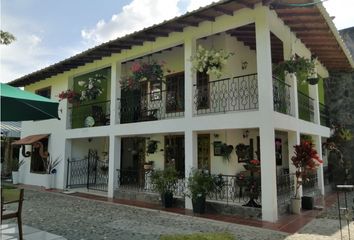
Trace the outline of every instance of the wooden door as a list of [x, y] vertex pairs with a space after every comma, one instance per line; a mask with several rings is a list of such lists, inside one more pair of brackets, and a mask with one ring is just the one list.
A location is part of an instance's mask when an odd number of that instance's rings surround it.
[[207, 169], [210, 173], [210, 135], [208, 134], [199, 134], [198, 137], [198, 169]]

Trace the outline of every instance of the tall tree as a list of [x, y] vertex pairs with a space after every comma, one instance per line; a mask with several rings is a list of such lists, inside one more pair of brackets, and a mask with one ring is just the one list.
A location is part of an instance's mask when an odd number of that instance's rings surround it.
[[11, 33], [0, 30], [0, 44], [4, 45], [8, 45], [15, 40], [16, 40], [15, 35], [14, 37]]

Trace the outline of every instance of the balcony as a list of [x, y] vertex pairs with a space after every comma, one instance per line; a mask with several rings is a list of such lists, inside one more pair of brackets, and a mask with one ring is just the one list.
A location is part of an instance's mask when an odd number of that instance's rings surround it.
[[292, 111], [291, 96], [291, 86], [283, 81], [273, 76], [273, 93], [274, 111], [292, 116], [294, 116], [293, 109]]
[[86, 104], [80, 104], [72, 106], [68, 110], [70, 127], [71, 129], [89, 127], [105, 126], [110, 124], [110, 101], [99, 101], [95, 102]]
[[320, 119], [320, 124], [323, 126], [330, 127], [330, 124], [329, 111], [327, 106], [321, 103], [319, 103]]
[[236, 77], [207, 82], [206, 84], [194, 84], [194, 115], [198, 115], [239, 111], [248, 110], [254, 110], [258, 109], [258, 93], [257, 74], [249, 74], [251, 75], [238, 76]]
[[298, 102], [299, 118], [306, 121], [313, 122], [314, 122], [314, 99], [303, 93], [299, 91], [298, 92]]
[[128, 93], [123, 94], [124, 96], [118, 100], [118, 105], [120, 116], [120, 124], [128, 123], [150, 121], [173, 118], [178, 118], [184, 116], [184, 92], [161, 90], [148, 93], [142, 93], [139, 91], [131, 91], [127, 94]]

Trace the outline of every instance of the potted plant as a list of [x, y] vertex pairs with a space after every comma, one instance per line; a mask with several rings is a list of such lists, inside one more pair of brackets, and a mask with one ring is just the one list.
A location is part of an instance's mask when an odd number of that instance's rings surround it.
[[24, 160], [13, 159], [12, 164], [12, 183], [14, 184], [18, 184], [19, 182], [19, 170], [21, 166], [25, 163]]
[[228, 145], [225, 143], [221, 145], [221, 154], [223, 158], [223, 159], [228, 161], [230, 160], [230, 156], [233, 150], [233, 146], [232, 145]]
[[307, 59], [303, 57], [298, 57], [294, 56], [290, 58], [292, 59], [286, 60], [284, 61], [275, 66], [273, 70], [276, 75], [281, 79], [283, 80], [285, 79], [285, 75], [286, 73], [291, 74], [295, 74], [299, 82], [304, 83], [302, 82], [306, 82], [309, 77], [314, 75], [315, 73], [315, 64], [314, 59]]
[[106, 80], [107, 79], [104, 75], [100, 74], [96, 74], [92, 77], [90, 77], [85, 81], [79, 81], [78, 84], [81, 88], [82, 87], [80, 99], [82, 101], [90, 100], [94, 100], [103, 93], [103, 89], [101, 85], [102, 81]]
[[146, 149], [147, 154], [154, 154], [156, 151], [158, 147], [157, 145], [159, 141], [153, 140], [149, 140], [147, 143], [147, 151]]
[[51, 157], [49, 157], [45, 160], [44, 159], [45, 175], [44, 185], [45, 189], [50, 189], [54, 187], [54, 173], [55, 175], [57, 171], [56, 168], [61, 161], [61, 160], [59, 157], [53, 160]]
[[205, 211], [206, 196], [215, 189], [215, 180], [213, 176], [207, 171], [199, 169], [193, 169], [188, 178], [187, 186], [189, 191], [186, 195], [190, 197], [192, 199], [193, 211], [195, 213], [203, 214]]
[[301, 205], [301, 200], [299, 197], [299, 189], [300, 187], [306, 179], [307, 174], [316, 172], [316, 169], [324, 162], [320, 158], [317, 152], [314, 148], [314, 145], [309, 141], [301, 141], [300, 145], [295, 145], [294, 148], [295, 150], [294, 155], [291, 159], [292, 163], [296, 169], [295, 173], [296, 179], [296, 186], [294, 198], [292, 199], [291, 204], [292, 212], [298, 214], [300, 213]]
[[59, 98], [59, 100], [67, 99], [69, 103], [74, 104], [78, 104], [80, 101], [80, 94], [75, 92], [75, 91], [68, 89], [68, 90], [60, 92], [58, 96]]
[[196, 54], [191, 58], [193, 70], [196, 71], [201, 72], [205, 72], [209, 75], [214, 75], [218, 78], [220, 78], [222, 74], [222, 68], [227, 62], [227, 60], [235, 53], [228, 53], [224, 50], [220, 50], [218, 51], [214, 49], [208, 50], [199, 45]]
[[152, 172], [151, 177], [151, 183], [153, 184], [153, 188], [160, 193], [161, 197], [162, 204], [165, 208], [172, 207], [173, 201], [173, 193], [175, 185], [177, 182], [178, 178], [178, 174], [174, 167], [172, 166], [168, 166], [163, 170], [157, 170]]
[[[163, 82], [164, 76], [164, 62], [159, 63], [156, 61], [152, 61], [149, 63], [134, 62], [130, 70], [131, 70], [132, 74], [131, 75], [121, 79], [120, 83], [122, 88], [122, 89], [131, 90], [135, 90], [140, 89], [141, 83], [141, 82], [145, 81], [154, 82]], [[168, 73], [171, 70], [167, 70]]]

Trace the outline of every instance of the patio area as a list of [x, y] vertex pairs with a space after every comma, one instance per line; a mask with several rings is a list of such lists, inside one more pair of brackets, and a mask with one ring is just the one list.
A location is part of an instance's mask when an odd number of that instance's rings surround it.
[[[312, 210], [304, 212], [300, 215], [290, 215], [274, 224], [251, 219], [246, 219], [235, 216], [215, 215], [217, 214], [194, 215], [187, 210], [174, 208], [167, 211], [157, 205], [143, 203], [136, 201], [112, 200], [102, 196], [97, 196], [81, 193], [65, 194], [54, 191], [45, 191], [24, 186], [26, 188], [23, 215], [23, 221], [30, 229], [35, 228], [64, 237], [52, 238], [34, 238], [38, 239], [133, 239], [145, 239], [158, 240], [163, 234], [185, 234], [203, 232], [230, 232], [237, 240], [260, 239], [284, 240], [309, 239], [321, 240], [326, 239], [340, 239], [340, 233], [338, 223], [333, 213], [335, 208], [335, 196], [331, 196], [325, 200], [327, 211]], [[354, 234], [354, 225], [351, 221], [351, 234]], [[347, 235], [347, 228], [343, 227], [343, 233]], [[315, 217], [320, 215], [320, 219]]]
[[[23, 227], [23, 238], [26, 240], [65, 240], [66, 238], [53, 234], [25, 225]], [[19, 239], [18, 236], [18, 231], [17, 224], [2, 224], [1, 227], [1, 239], [4, 240], [14, 240]]]

